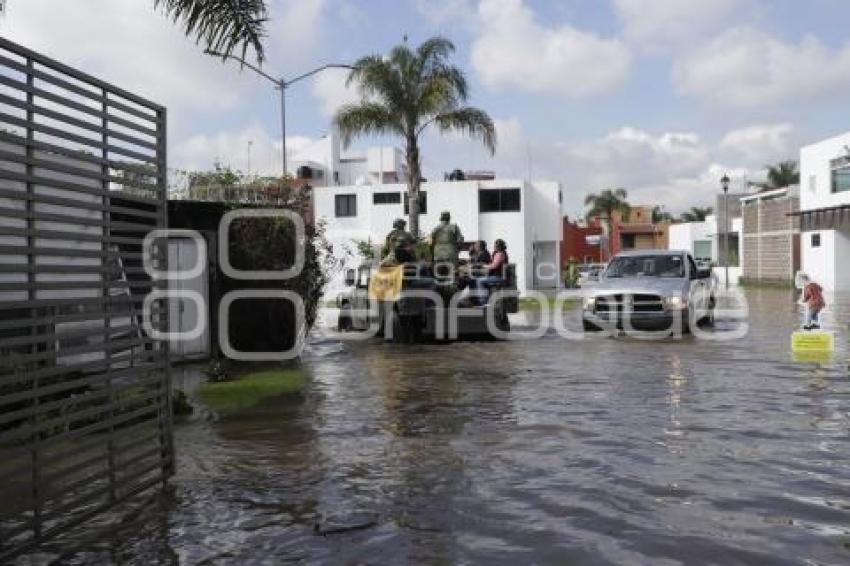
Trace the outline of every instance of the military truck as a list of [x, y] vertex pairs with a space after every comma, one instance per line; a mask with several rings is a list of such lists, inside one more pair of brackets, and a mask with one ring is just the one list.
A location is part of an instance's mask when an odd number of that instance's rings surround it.
[[[500, 333], [511, 330], [508, 315], [518, 311], [518, 295], [516, 288], [515, 265], [507, 265], [505, 271], [505, 283], [489, 288], [486, 298], [477, 301], [471, 292], [463, 290], [463, 272], [475, 277], [478, 266], [461, 266], [456, 270], [449, 266], [443, 270], [426, 262], [407, 263], [387, 266], [372, 262], [346, 271], [346, 289], [336, 298], [339, 309], [338, 326], [340, 331], [372, 331], [393, 342], [415, 342], [425, 339], [450, 340], [480, 336], [494, 336], [493, 328]], [[492, 323], [488, 326], [488, 316]]]

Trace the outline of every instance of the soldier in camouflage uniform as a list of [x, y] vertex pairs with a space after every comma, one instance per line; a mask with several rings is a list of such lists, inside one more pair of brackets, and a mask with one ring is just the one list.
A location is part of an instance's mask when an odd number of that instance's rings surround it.
[[463, 236], [458, 226], [450, 221], [451, 219], [449, 211], [443, 211], [440, 216], [440, 224], [431, 232], [431, 241], [433, 261], [437, 263], [441, 262], [457, 264], [459, 251], [463, 242]]
[[416, 261], [415, 252], [415, 240], [413, 236], [405, 230], [406, 225], [406, 221], [402, 219], [396, 219], [393, 224], [393, 229], [387, 234], [385, 245], [386, 255], [384, 262], [403, 263]]

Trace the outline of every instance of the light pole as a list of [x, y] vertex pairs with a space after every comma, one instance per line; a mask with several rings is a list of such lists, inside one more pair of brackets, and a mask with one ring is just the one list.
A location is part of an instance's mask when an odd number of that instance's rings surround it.
[[729, 250], [728, 246], [729, 240], [728, 198], [728, 191], [730, 180], [727, 174], [724, 174], [720, 181], [724, 195], [724, 251], [723, 256], [725, 272], [725, 287], [728, 291], [729, 285], [729, 265], [728, 254]]
[[205, 50], [206, 54], [220, 57], [225, 60], [229, 59], [237, 62], [241, 65], [250, 69], [262, 77], [274, 84], [276, 89], [280, 90], [281, 132], [281, 137], [282, 147], [281, 151], [282, 161], [282, 174], [285, 179], [287, 172], [286, 135], [286, 111], [285, 92], [288, 87], [295, 83], [312, 76], [320, 72], [331, 68], [354, 69], [354, 66], [345, 64], [326, 64], [288, 80], [282, 77], [276, 78], [268, 74], [258, 67], [253, 65], [241, 58], [210, 50]]

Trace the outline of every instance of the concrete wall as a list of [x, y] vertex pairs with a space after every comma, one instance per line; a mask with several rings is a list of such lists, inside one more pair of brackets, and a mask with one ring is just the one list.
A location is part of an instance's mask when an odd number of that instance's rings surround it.
[[[807, 231], [801, 235], [802, 269], [827, 290], [831, 291], [845, 292], [850, 291], [850, 269], [846, 265], [847, 258], [850, 258], [850, 227], [845, 227], [839, 230], [830, 229]], [[812, 239], [817, 236], [820, 240], [820, 246], [814, 246]]]
[[799, 200], [795, 197], [785, 197], [769, 200], [755, 200], [746, 203], [743, 208], [743, 255], [742, 259], [743, 277], [748, 280], [774, 282], [792, 281], [796, 271], [800, 268], [799, 253], [799, 218], [787, 215], [799, 209]]

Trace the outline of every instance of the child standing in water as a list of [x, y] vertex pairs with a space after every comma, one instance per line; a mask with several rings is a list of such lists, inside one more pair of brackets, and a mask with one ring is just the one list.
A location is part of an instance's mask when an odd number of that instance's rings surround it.
[[817, 283], [811, 280], [807, 274], [804, 273], [799, 276], [802, 284], [802, 295], [801, 302], [804, 307], [804, 322], [803, 329], [808, 330], [819, 329], [819, 314], [825, 306], [822, 287]]

